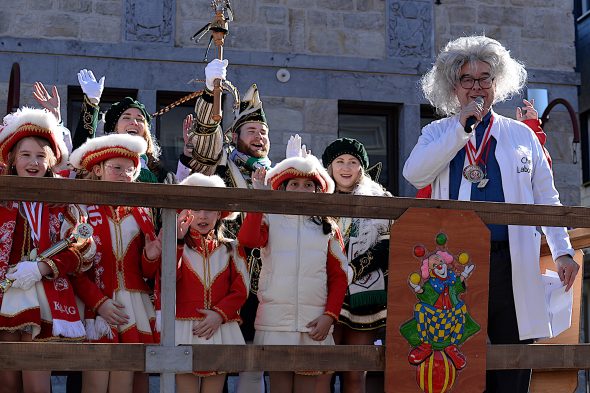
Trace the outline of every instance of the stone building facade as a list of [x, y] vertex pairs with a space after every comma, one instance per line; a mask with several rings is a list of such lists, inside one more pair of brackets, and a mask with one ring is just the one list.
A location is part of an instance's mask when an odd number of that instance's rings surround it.
[[[253, 81], [259, 86], [271, 128], [271, 158], [276, 162], [284, 157], [284, 145], [290, 134], [298, 131], [306, 144], [319, 154], [329, 142], [339, 135], [355, 135], [366, 131], [372, 154], [386, 163], [388, 185], [397, 195], [412, 196], [416, 191], [401, 178], [401, 167], [417, 139], [422, 126], [431, 119], [431, 112], [417, 86], [420, 77], [430, 66], [436, 53], [448, 40], [464, 34], [484, 33], [503, 42], [515, 56], [526, 64], [530, 75], [529, 87], [546, 89], [550, 100], [558, 97], [567, 99], [577, 108], [577, 93], [580, 77], [575, 71], [575, 35], [572, 2], [560, 0], [233, 0], [234, 17], [226, 43], [225, 56], [230, 62], [228, 77], [243, 93]], [[62, 99], [63, 117], [69, 127], [74, 126], [76, 105], [80, 100], [76, 74], [82, 68], [92, 69], [97, 76], [105, 75], [108, 94], [134, 94], [153, 112], [172, 100], [203, 86], [187, 83], [192, 79], [203, 79], [205, 42], [195, 45], [189, 38], [213, 16], [207, 0], [3, 0], [0, 6], [0, 108], [5, 109], [10, 68], [17, 61], [21, 70], [21, 104], [31, 103], [31, 85], [38, 80], [58, 87]], [[565, 204], [576, 205], [580, 203], [581, 172], [579, 163], [572, 163], [571, 125], [565, 109], [557, 107], [547, 127], [549, 149], [553, 157], [557, 185]], [[180, 122], [188, 107], [165, 116], [153, 126], [172, 165], [182, 139]], [[521, 97], [515, 97], [512, 101], [497, 106], [497, 112], [512, 116]], [[225, 122], [231, 121], [229, 98], [225, 104]]]

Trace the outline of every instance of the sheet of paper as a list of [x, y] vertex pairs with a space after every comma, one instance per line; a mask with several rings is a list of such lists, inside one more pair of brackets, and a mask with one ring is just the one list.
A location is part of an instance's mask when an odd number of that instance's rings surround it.
[[567, 329], [571, 326], [571, 318], [573, 303], [573, 290], [566, 292], [565, 287], [560, 280], [556, 271], [546, 270], [546, 273], [542, 277], [545, 287], [545, 294], [550, 320], [552, 333], [552, 337], [555, 337]]

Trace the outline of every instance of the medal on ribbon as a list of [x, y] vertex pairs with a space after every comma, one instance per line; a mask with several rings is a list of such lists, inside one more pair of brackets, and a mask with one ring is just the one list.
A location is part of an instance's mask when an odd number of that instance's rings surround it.
[[[463, 168], [463, 177], [471, 183], [478, 184], [478, 188], [484, 188], [490, 180], [486, 178], [486, 174], [480, 165], [480, 163], [486, 164], [483, 161], [483, 154], [488, 146], [491, 136], [491, 128], [493, 124], [493, 115], [490, 119], [490, 123], [484, 135], [481, 144], [477, 150], [470, 139], [465, 147], [467, 157], [469, 164]], [[487, 150], [489, 154], [489, 149], [487, 149]]]
[[484, 177], [484, 173], [480, 166], [478, 165], [467, 165], [463, 170], [463, 175], [467, 181], [468, 181], [472, 183], [479, 183]]

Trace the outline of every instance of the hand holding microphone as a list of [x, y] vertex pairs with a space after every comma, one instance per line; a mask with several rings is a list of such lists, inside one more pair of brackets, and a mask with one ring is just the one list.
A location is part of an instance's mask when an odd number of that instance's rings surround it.
[[[465, 132], [468, 133], [472, 132], [476, 124], [479, 120], [475, 115], [471, 115], [466, 119], [464, 129]], [[474, 101], [474, 102], [477, 107], [479, 113], [483, 109], [484, 99], [483, 97], [479, 96]]]

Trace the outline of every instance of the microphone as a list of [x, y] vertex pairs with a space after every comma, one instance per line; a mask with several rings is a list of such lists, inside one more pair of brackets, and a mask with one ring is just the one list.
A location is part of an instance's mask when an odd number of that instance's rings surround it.
[[[469, 133], [473, 131], [474, 127], [478, 120], [475, 116], [470, 116], [466, 121], [464, 129], [465, 133]], [[476, 97], [475, 101], [480, 108], [484, 105], [484, 101], [483, 97], [479, 96], [480, 97]]]

